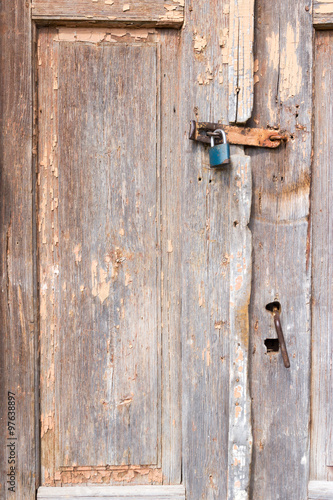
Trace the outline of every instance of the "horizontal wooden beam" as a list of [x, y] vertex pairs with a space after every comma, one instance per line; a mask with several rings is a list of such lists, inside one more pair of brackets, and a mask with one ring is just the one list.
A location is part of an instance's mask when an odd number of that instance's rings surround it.
[[185, 500], [185, 489], [183, 485], [169, 486], [150, 485], [146, 486], [80, 486], [58, 487], [41, 487], [38, 489], [37, 500], [52, 500], [73, 499], [80, 498], [86, 500], [91, 500], [97, 498], [102, 498], [116, 500], [142, 500], [146, 499], [155, 500]]
[[308, 499], [311, 500], [333, 500], [333, 481], [310, 481], [308, 491]]
[[85, 22], [104, 21], [114, 25], [120, 25], [150, 27], [154, 26], [159, 27], [180, 28], [184, 19], [184, 0], [102, 0], [34, 0], [32, 4], [32, 19], [42, 22]]
[[316, 28], [321, 29], [329, 29], [333, 27], [333, 0], [315, 0], [313, 6], [313, 23]]

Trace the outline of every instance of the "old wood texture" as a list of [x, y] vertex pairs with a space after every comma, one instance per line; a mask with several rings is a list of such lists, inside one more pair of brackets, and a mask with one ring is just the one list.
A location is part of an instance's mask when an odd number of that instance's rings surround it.
[[230, 172], [231, 178], [230, 188], [231, 200], [230, 212], [232, 225], [230, 251], [230, 376], [229, 399], [229, 431], [228, 454], [228, 500], [245, 500], [249, 498], [252, 451], [251, 404], [249, 389], [248, 369], [249, 361], [249, 307], [251, 288], [252, 251], [252, 236], [248, 226], [250, 218], [252, 195], [251, 159], [239, 147], [239, 151], [232, 151], [231, 160], [232, 167]]
[[[292, 136], [290, 141], [276, 150], [247, 149], [252, 159], [253, 173], [253, 196], [251, 224], [253, 239], [253, 278], [250, 313], [251, 323], [251, 360], [250, 373], [254, 440], [253, 452], [251, 498], [258, 500], [272, 500], [288, 498], [306, 499], [309, 469], [310, 319], [310, 231], [309, 208], [311, 151], [312, 63], [312, 17], [303, 0], [276, 2], [269, 0], [257, 0], [255, 11], [255, 90], [252, 126], [264, 127], [269, 126], [285, 130]], [[281, 353], [266, 353], [265, 338], [276, 338], [272, 314], [264, 308], [273, 301], [279, 301], [282, 308], [281, 319], [291, 364], [289, 370], [284, 367]]]
[[163, 36], [146, 30], [110, 30], [61, 28], [40, 30], [38, 46], [39, 149], [38, 166], [38, 232], [40, 299], [42, 483], [50, 486], [72, 483], [180, 483], [181, 463], [179, 288], [175, 266], [179, 266], [178, 212], [171, 209], [177, 202], [179, 189], [173, 164], [177, 148], [171, 152], [161, 128], [161, 113], [172, 138], [175, 129], [177, 93], [161, 104], [160, 95], [172, 95], [178, 36], [170, 33], [167, 48]]
[[313, 5], [313, 22], [314, 26], [320, 29], [329, 29], [333, 27], [333, 0], [314, 0]]
[[332, 365], [333, 347], [333, 317], [332, 308], [333, 292], [332, 247], [333, 228], [332, 201], [333, 197], [332, 168], [333, 149], [332, 144], [332, 124], [333, 114], [332, 110], [333, 58], [333, 33], [329, 32], [316, 32], [315, 69], [314, 135], [314, 155], [312, 179], [311, 205], [312, 209], [312, 356], [311, 393], [312, 397], [311, 428], [311, 479], [320, 481], [333, 480], [333, 369]]
[[254, 24], [254, 0], [231, 0], [230, 5], [229, 28], [229, 37], [228, 41], [229, 53], [228, 63], [229, 79], [228, 83], [229, 87], [229, 103], [228, 120], [232, 123], [244, 123], [251, 118], [253, 105], [253, 87], [254, 83], [253, 64], [253, 46]]
[[[239, 309], [241, 302], [244, 307], [242, 328], [244, 345], [248, 342], [246, 328], [246, 292], [244, 297], [237, 296], [235, 310], [231, 318], [230, 311], [231, 249], [232, 231], [236, 230], [232, 216], [231, 199], [236, 188], [236, 179], [231, 181], [233, 169], [229, 167], [219, 171], [209, 169], [208, 150], [201, 144], [188, 141], [188, 136], [184, 136], [181, 172], [182, 197], [181, 204], [182, 271], [182, 329], [183, 341], [182, 350], [183, 372], [183, 477], [188, 499], [228, 499], [228, 463], [233, 459], [234, 463], [241, 457], [228, 456], [229, 421], [230, 363], [233, 368], [237, 358], [233, 335], [241, 335]], [[182, 32], [182, 71], [181, 88], [187, 89], [181, 103], [181, 114], [182, 124], [189, 117], [201, 121], [226, 123], [228, 119], [229, 88], [228, 83], [228, 38], [230, 6], [227, 2], [217, 5], [213, 2], [199, 1], [189, 5], [186, 23]], [[237, 444], [244, 445], [243, 436], [236, 435], [237, 426], [240, 422], [235, 422], [235, 427], [229, 437]], [[237, 463], [234, 479], [243, 466], [243, 458], [247, 461], [242, 471], [248, 468], [248, 456], [242, 458], [242, 465]], [[248, 393], [247, 388], [238, 402], [248, 404]], [[240, 196], [239, 205], [250, 203], [248, 190], [244, 199]], [[237, 487], [230, 478], [230, 499]], [[247, 272], [242, 269], [240, 275], [244, 277], [244, 288], [248, 277]], [[243, 251], [248, 264], [249, 248]], [[241, 226], [240, 232], [244, 235], [246, 224]], [[239, 167], [246, 160], [236, 160]], [[233, 270], [235, 280], [239, 269]], [[231, 384], [239, 385], [234, 377]], [[219, 44], [222, 53], [216, 52]], [[231, 397], [238, 397], [235, 391]]]
[[333, 482], [331, 481], [310, 481], [308, 491], [308, 500], [333, 500]]
[[[35, 499], [36, 465], [36, 450], [34, 409], [35, 393], [34, 387], [35, 359], [33, 259], [33, 241], [32, 160], [32, 83], [30, 6], [25, 1], [14, 0], [2, 4], [0, 22], [1, 27], [0, 112], [1, 127], [0, 232], [1, 284], [0, 307], [1, 328], [0, 345], [0, 385], [1, 389], [0, 408], [0, 436], [1, 440], [0, 459], [0, 497], [5, 500], [22, 498], [29, 500]], [[14, 407], [8, 405], [8, 391], [15, 393], [15, 415], [7, 413]], [[11, 466], [15, 467], [15, 477], [12, 484], [8, 483]], [[14, 423], [14, 434], [8, 434], [8, 421]], [[7, 463], [9, 459], [14, 460], [11, 464]]]
[[167, 2], [163, 0], [65, 0], [33, 0], [32, 5], [32, 15], [33, 19], [46, 21], [106, 21], [115, 25], [119, 24], [121, 26], [128, 25], [153, 26], [179, 28], [182, 24], [184, 20], [184, 0], [170, 0]]
[[54, 500], [82, 498], [86, 500], [97, 498], [102, 498], [116, 500], [126, 499], [131, 500], [140, 500], [144, 499], [161, 500], [185, 500], [185, 488], [181, 485], [176, 486], [92, 486], [58, 487], [54, 488], [42, 487], [38, 490], [37, 500]]

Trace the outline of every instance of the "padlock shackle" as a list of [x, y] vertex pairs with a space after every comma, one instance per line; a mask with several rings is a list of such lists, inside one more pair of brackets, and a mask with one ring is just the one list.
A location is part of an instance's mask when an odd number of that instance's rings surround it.
[[221, 134], [223, 142], [225, 145], [227, 142], [227, 140], [225, 131], [222, 129], [216, 129], [215, 132], [216, 135], [217, 133]]

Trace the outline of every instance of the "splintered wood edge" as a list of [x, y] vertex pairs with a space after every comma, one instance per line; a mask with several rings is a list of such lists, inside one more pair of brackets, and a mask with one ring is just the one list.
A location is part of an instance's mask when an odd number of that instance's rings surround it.
[[68, 499], [83, 498], [87, 500], [95, 498], [105, 498], [117, 500], [125, 499], [138, 500], [150, 499], [159, 500], [185, 500], [185, 488], [180, 484], [175, 486], [79, 486], [57, 487], [40, 487], [38, 490], [37, 499], [40, 500], [48, 499], [55, 500], [66, 498]]

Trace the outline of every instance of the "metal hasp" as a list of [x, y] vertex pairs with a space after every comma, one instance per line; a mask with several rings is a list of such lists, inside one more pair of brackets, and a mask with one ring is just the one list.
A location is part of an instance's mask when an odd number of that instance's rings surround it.
[[[230, 163], [230, 150], [229, 145], [227, 142], [225, 131], [221, 129], [217, 129], [215, 132], [211, 132], [211, 148], [209, 149], [209, 153], [210, 167], [215, 168], [222, 167]], [[222, 144], [215, 145], [215, 138], [222, 140]]]
[[[250, 146], [272, 148], [277, 148], [282, 142], [286, 142], [289, 137], [285, 134], [281, 134], [279, 131], [255, 128], [249, 128], [234, 126], [223, 126], [223, 129], [225, 131], [228, 143], [236, 145]], [[198, 141], [203, 143], [210, 144], [211, 142], [211, 138], [210, 133], [220, 129], [223, 125], [217, 123], [199, 122], [192, 120], [190, 126], [189, 140]]]
[[273, 314], [274, 322], [278, 338], [285, 367], [288, 368], [290, 367], [290, 363], [288, 354], [282, 329], [279, 310], [277, 307], [274, 307], [272, 312]]

